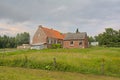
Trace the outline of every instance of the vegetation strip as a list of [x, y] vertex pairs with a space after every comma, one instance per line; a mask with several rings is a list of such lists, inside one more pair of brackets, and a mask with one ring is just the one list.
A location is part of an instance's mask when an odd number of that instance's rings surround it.
[[[118, 48], [101, 48], [97, 47], [99, 48], [80, 49], [58, 49], [50, 50], [52, 49], [40, 50], [28, 50], [12, 52], [5, 53], [4, 55], [2, 54], [0, 54], [0, 65], [3, 66], [8, 66], [19, 67], [30, 68], [39, 69], [55, 71], [61, 71], [74, 72], [90, 74], [103, 75], [113, 76], [120, 77], [120, 63], [119, 65], [120, 59], [120, 53], [119, 55], [120, 49]], [[104, 58], [104, 63], [103, 61]]]
[[42, 70], [30, 69], [23, 68], [13, 67], [15, 68], [10, 67], [0, 66], [0, 80], [120, 80], [120, 78], [113, 77], [103, 76], [99, 76], [86, 74], [74, 73], [67, 72], [51, 71]]

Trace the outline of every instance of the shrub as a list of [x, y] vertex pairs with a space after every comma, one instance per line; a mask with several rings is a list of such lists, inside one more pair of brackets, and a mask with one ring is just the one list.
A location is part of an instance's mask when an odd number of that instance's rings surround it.
[[117, 43], [113, 42], [109, 42], [111, 43], [107, 44], [107, 47], [120, 47], [120, 42]]
[[52, 49], [55, 49], [63, 47], [60, 45], [62, 44], [52, 44]]

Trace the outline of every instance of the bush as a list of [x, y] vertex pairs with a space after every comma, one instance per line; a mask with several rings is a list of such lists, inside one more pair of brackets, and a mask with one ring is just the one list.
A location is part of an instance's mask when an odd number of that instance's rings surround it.
[[57, 49], [62, 47], [61, 44], [52, 44], [52, 49]]
[[111, 43], [107, 44], [107, 47], [120, 47], [120, 42], [117, 43], [113, 42], [109, 42]]

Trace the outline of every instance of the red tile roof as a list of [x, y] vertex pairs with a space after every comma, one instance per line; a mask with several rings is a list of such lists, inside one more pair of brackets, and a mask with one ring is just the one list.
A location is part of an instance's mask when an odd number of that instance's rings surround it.
[[47, 36], [53, 38], [60, 39], [64, 39], [64, 35], [58, 31], [52, 29], [44, 28], [46, 27], [41, 27]]

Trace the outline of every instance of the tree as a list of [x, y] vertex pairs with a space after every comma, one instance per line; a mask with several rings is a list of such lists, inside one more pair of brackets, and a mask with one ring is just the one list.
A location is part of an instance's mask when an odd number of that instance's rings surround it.
[[30, 37], [29, 33], [25, 32], [20, 34], [18, 33], [16, 37], [10, 37], [6, 35], [2, 36], [0, 36], [0, 48], [13, 48], [17, 46], [17, 45], [28, 44], [29, 44], [30, 38]]
[[96, 41], [97, 39], [100, 45], [104, 45], [110, 47], [120, 47], [119, 43], [120, 45], [120, 35], [119, 30], [117, 31], [111, 28], [107, 28], [106, 27], [105, 32], [101, 33], [97, 36], [96, 37]]
[[0, 36], [0, 48], [14, 48], [15, 46], [15, 37], [11, 37], [4, 35], [5, 36]]
[[16, 43], [16, 45], [29, 44], [30, 40], [30, 36], [29, 33], [25, 32], [24, 33], [18, 34], [17, 35], [15, 39]]
[[93, 43], [95, 41], [94, 37], [90, 36], [90, 38], [88, 35], [88, 40], [90, 45], [92, 41]]
[[120, 42], [120, 29], [118, 32], [118, 42]]
[[10, 36], [9, 41], [10, 46], [8, 46], [12, 48], [16, 47], [15, 38], [16, 37], [11, 37]]

